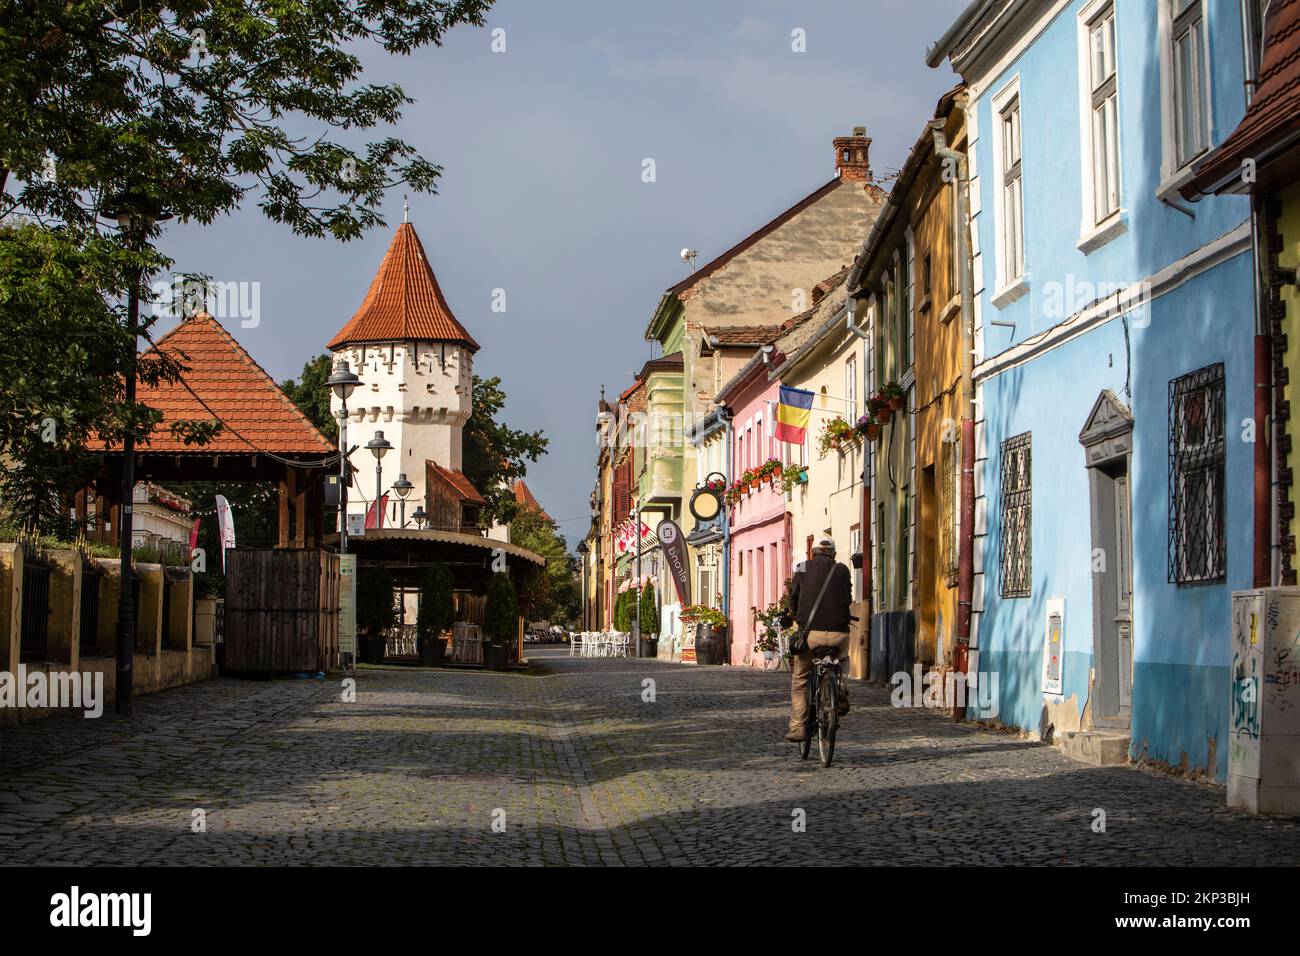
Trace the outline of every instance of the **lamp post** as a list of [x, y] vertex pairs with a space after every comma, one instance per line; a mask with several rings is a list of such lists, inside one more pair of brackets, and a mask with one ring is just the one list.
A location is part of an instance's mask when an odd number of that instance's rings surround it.
[[418, 530], [423, 530], [424, 523], [428, 518], [421, 505], [417, 505], [416, 509], [412, 516], [412, 520], [416, 523]]
[[382, 458], [393, 447], [384, 437], [382, 430], [377, 430], [373, 438], [366, 446], [376, 458], [376, 494], [375, 498], [376, 528], [383, 528], [383, 510], [381, 506], [382, 492]]
[[[133, 521], [133, 501], [135, 478], [135, 436], [128, 431], [123, 439], [120, 518], [120, 574], [115, 676], [115, 713], [128, 716], [132, 713], [134, 639], [135, 632], [132, 556]], [[154, 225], [173, 217], [151, 198], [136, 194], [122, 194], [107, 205], [101, 215], [117, 222], [127, 245], [135, 252], [142, 252], [146, 238]], [[134, 404], [136, 397], [139, 321], [139, 290], [143, 268], [138, 264], [132, 269], [126, 317], [131, 343], [131, 352], [125, 376], [124, 400], [127, 405]]]
[[406, 473], [400, 473], [398, 478], [393, 484], [392, 489], [399, 499], [400, 503], [400, 522], [399, 527], [404, 529], [406, 525], [405, 510], [406, 499], [410, 494], [414, 486], [407, 478]]
[[641, 556], [642, 546], [641, 523], [641, 506], [639, 500], [634, 503], [631, 515], [634, 521], [634, 531], [636, 543], [635, 562], [635, 611], [633, 637], [637, 648], [637, 657], [641, 656], [641, 644], [640, 640], [641, 626]]
[[326, 383], [341, 401], [339, 440], [340, 454], [340, 555], [347, 554], [347, 492], [348, 486], [347, 463], [348, 459], [347, 442], [347, 430], [348, 416], [347, 401], [354, 389], [361, 384], [359, 378], [351, 371], [349, 363], [345, 360], [341, 360]]

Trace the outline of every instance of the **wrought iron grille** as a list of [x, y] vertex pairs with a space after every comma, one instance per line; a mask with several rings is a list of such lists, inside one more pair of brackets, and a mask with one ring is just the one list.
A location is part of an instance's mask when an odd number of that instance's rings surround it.
[[1225, 384], [1223, 363], [1217, 363], [1172, 380], [1169, 385], [1168, 581], [1181, 586], [1219, 582], [1226, 577], [1225, 500]]
[[1031, 434], [1027, 432], [1008, 439], [1001, 444], [1001, 596], [1012, 598], [1029, 596], [1031, 592], [1032, 570], [1031, 505], [1032, 499]]
[[30, 555], [23, 564], [21, 605], [20, 662], [42, 662], [48, 660], [48, 631], [50, 608], [50, 586], [51, 568]]

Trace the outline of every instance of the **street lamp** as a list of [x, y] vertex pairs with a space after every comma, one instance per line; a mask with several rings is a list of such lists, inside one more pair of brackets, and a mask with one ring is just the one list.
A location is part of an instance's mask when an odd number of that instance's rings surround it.
[[383, 510], [380, 504], [382, 496], [382, 458], [393, 446], [384, 437], [382, 430], [377, 430], [373, 438], [366, 446], [376, 458], [376, 495], [375, 499], [376, 519], [376, 528], [383, 528]]
[[421, 505], [417, 505], [416, 509], [412, 516], [412, 520], [416, 523], [418, 529], [423, 531], [423, 526], [428, 518]]
[[587, 569], [588, 557], [590, 549], [585, 539], [577, 546], [577, 551], [580, 557], [581, 569], [581, 617], [580, 626], [584, 631], [588, 629], [587, 621], [588, 617], [587, 586]]
[[[120, 520], [120, 576], [116, 650], [115, 713], [130, 716], [132, 709], [134, 639], [135, 626], [134, 617], [132, 554], [133, 520], [132, 506], [135, 480], [135, 437], [128, 431], [123, 439]], [[127, 245], [135, 252], [142, 252], [147, 236], [156, 224], [171, 219], [172, 215], [154, 200], [141, 194], [123, 193], [109, 202], [101, 212], [103, 217], [117, 222]], [[137, 263], [131, 271], [131, 283], [128, 292], [127, 322], [131, 341], [131, 352], [125, 375], [124, 401], [128, 406], [136, 402], [139, 320], [139, 288], [142, 278], [142, 267]]]
[[361, 383], [346, 360], [340, 360], [326, 383], [341, 402], [339, 440], [340, 446], [340, 555], [347, 554], [347, 490], [348, 486], [347, 465], [348, 456], [347, 447], [347, 428], [348, 418], [347, 399]]
[[400, 473], [398, 479], [393, 484], [392, 489], [399, 499], [400, 503], [400, 528], [405, 528], [406, 524], [405, 511], [406, 500], [415, 486], [408, 480], [405, 473]]

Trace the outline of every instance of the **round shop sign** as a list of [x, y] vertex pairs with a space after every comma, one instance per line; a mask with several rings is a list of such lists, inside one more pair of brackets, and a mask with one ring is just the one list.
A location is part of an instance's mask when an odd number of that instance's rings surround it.
[[663, 522], [657, 530], [657, 535], [661, 543], [665, 545], [670, 545], [675, 542], [678, 531], [676, 525], [672, 522]]
[[693, 516], [701, 523], [708, 523], [716, 519], [722, 508], [722, 502], [716, 491], [705, 487], [697, 489], [692, 495], [689, 504], [689, 509]]

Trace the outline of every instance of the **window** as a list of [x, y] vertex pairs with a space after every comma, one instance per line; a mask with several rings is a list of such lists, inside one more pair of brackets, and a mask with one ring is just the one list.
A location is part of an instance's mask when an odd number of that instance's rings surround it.
[[1003, 230], [1002, 247], [1003, 284], [1009, 284], [1022, 276], [1024, 271], [1023, 204], [1021, 158], [1021, 128], [1020, 99], [1018, 91], [1000, 111], [1001, 143], [1002, 225]]
[[942, 550], [943, 570], [946, 575], [951, 576], [956, 574], [958, 569], [958, 516], [959, 512], [957, 470], [959, 444], [956, 440], [943, 442], [941, 448], [942, 488], [941, 508]]
[[1169, 545], [1168, 581], [1181, 585], [1206, 583], [1224, 580], [1226, 571], [1225, 504], [1225, 384], [1222, 362], [1196, 371], [1169, 382]]
[[1027, 597], [1031, 594], [1031, 501], [1032, 497], [1031, 474], [1031, 437], [1029, 432], [1005, 440], [1001, 446], [1001, 596], [1010, 598]]
[[1117, 79], [1114, 6], [1107, 3], [1087, 24], [1089, 61], [1087, 74], [1090, 93], [1092, 192], [1094, 225], [1103, 222], [1119, 210], [1119, 167]]
[[1181, 169], [1209, 147], [1209, 99], [1206, 85], [1204, 17], [1201, 0], [1170, 0], [1173, 21], [1171, 30], [1175, 150], [1176, 164]]

